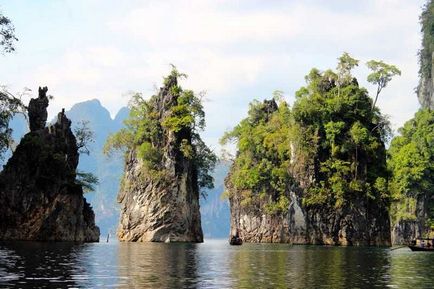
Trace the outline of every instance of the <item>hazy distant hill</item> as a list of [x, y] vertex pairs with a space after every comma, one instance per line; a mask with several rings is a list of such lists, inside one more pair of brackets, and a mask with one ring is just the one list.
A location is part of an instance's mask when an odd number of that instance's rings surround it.
[[108, 135], [118, 130], [122, 125], [122, 123], [128, 114], [128, 109], [124, 108], [120, 110], [113, 120], [107, 109], [103, 107], [99, 101], [95, 99], [75, 104], [66, 114], [73, 121], [73, 126], [82, 121], [88, 121], [90, 129], [94, 132], [95, 142], [90, 145], [90, 156], [83, 154], [80, 157], [79, 170], [93, 173], [98, 177], [100, 182], [95, 191], [86, 195], [93, 207], [95, 212], [97, 225], [100, 226], [101, 233], [104, 237], [110, 231], [114, 233], [116, 229], [119, 215], [116, 201], [116, 197], [118, 192], [120, 179], [123, 169], [123, 160], [121, 155], [109, 158], [102, 154], [103, 147]]
[[230, 164], [226, 162], [220, 162], [216, 167], [213, 175], [215, 188], [208, 191], [206, 199], [201, 198], [201, 208], [202, 226], [205, 238], [228, 238], [230, 226], [230, 214], [228, 199], [222, 200], [221, 196], [224, 190], [224, 180], [229, 170]]

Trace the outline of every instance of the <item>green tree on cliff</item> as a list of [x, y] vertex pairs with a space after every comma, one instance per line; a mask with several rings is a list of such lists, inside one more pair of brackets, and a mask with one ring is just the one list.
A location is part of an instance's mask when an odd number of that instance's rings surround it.
[[290, 148], [291, 126], [290, 108], [285, 101], [281, 100], [278, 106], [274, 99], [262, 102], [256, 101], [251, 102], [247, 118], [243, 119], [233, 130], [225, 133], [221, 140], [221, 144], [226, 144], [230, 142], [237, 142], [237, 154], [231, 170], [232, 173], [228, 176], [230, 184], [237, 192], [241, 192], [242, 198], [241, 204], [246, 206], [263, 203], [265, 210], [269, 213], [278, 213], [286, 210], [289, 204], [288, 194], [292, 181], [289, 171], [291, 152]]
[[190, 90], [185, 90], [178, 84], [177, 80], [187, 75], [179, 73], [174, 66], [171, 72], [164, 80], [164, 88], [171, 96], [171, 103], [160, 103], [161, 99], [155, 95], [146, 101], [141, 94], [135, 94], [129, 103], [130, 111], [129, 117], [125, 122], [126, 127], [109, 137], [104, 148], [105, 154], [113, 150], [121, 150], [128, 154], [132, 152], [136, 153], [138, 158], [144, 163], [149, 178], [164, 178], [166, 172], [163, 160], [164, 149], [163, 145], [164, 131], [176, 134], [180, 140], [176, 145], [178, 150], [183, 157], [192, 161], [197, 172], [197, 183], [199, 188], [213, 188], [213, 179], [211, 174], [216, 162], [216, 156], [205, 144], [199, 135], [205, 126], [205, 115], [200, 97]]
[[[295, 103], [291, 109], [283, 100], [278, 106], [274, 101], [256, 102], [251, 103], [248, 116], [237, 125], [233, 130], [226, 133], [221, 140], [222, 145], [234, 140], [237, 145], [237, 155], [227, 180], [229, 198], [237, 195], [243, 205], [261, 206], [268, 213], [285, 212], [289, 204], [289, 192], [298, 186], [304, 188], [302, 196], [306, 206], [324, 206], [338, 209], [356, 200], [362, 199], [364, 203], [379, 202], [384, 207], [388, 206], [389, 196], [387, 188], [387, 176], [385, 143], [390, 135], [389, 123], [379, 110], [365, 88], [359, 86], [358, 81], [352, 76], [352, 70], [360, 62], [345, 52], [340, 58], [336, 70], [321, 71], [314, 68], [306, 77], [306, 85], [297, 91]], [[383, 70], [383, 62], [371, 62], [376, 77], [370, 75], [369, 79], [380, 86], [379, 90], [383, 89], [393, 76]]]
[[[313, 68], [306, 78], [307, 85], [299, 90], [296, 94], [297, 98], [293, 108], [293, 119], [299, 133], [296, 141], [298, 147], [305, 151], [313, 169], [313, 177], [315, 181], [311, 183], [304, 196], [305, 204], [312, 205], [329, 204], [339, 208], [352, 199], [361, 197], [381, 201], [388, 201], [385, 141], [391, 135], [387, 119], [376, 108], [366, 89], [359, 86], [357, 79], [352, 76], [351, 71], [359, 62], [348, 55], [344, 54], [339, 60], [337, 71], [328, 70], [323, 72]], [[371, 66], [378, 74], [375, 79], [382, 81], [378, 85], [384, 88], [391, 76]], [[367, 78], [375, 82], [372, 74]]]
[[400, 135], [395, 137], [392, 141], [388, 153], [388, 166], [392, 176], [389, 185], [393, 198], [392, 209], [392, 220], [396, 221], [401, 220], [414, 220], [416, 217], [416, 201], [421, 198], [427, 200], [429, 211], [429, 216], [428, 225], [434, 226], [434, 204], [432, 200], [434, 189], [434, 112], [428, 109], [421, 109], [415, 114], [414, 118], [406, 122], [403, 127], [399, 130]]
[[382, 90], [383, 90], [395, 75], [401, 75], [401, 72], [396, 66], [384, 63], [383, 61], [372, 60], [367, 62], [367, 66], [372, 72], [368, 75], [367, 80], [371, 83], [377, 86], [376, 93], [373, 104], [372, 103], [372, 108], [374, 108], [378, 99], [378, 97]]

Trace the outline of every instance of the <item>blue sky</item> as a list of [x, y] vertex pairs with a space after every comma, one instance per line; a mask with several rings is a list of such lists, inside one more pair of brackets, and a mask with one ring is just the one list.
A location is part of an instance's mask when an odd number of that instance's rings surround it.
[[[292, 104], [295, 91], [304, 84], [304, 77], [313, 66], [321, 69], [334, 68], [338, 57], [345, 51], [361, 61], [362, 65], [354, 73], [361, 79], [366, 79], [367, 71], [362, 64], [371, 59], [380, 59], [398, 66], [402, 71], [402, 76], [394, 79], [381, 95], [378, 104], [384, 113], [388, 114], [395, 129], [409, 119], [419, 107], [414, 90], [418, 80], [417, 52], [420, 46], [420, 28], [418, 19], [424, 0], [313, 1], [205, 0], [181, 1], [118, 1], [86, 0], [26, 1], [22, 0], [0, 1], [0, 10], [14, 22], [19, 40], [16, 53], [0, 57], [0, 83], [6, 85], [13, 92], [20, 92], [25, 86], [36, 92], [38, 86], [49, 86], [49, 91], [55, 98], [50, 105], [49, 112], [52, 117], [63, 107], [67, 109], [77, 102], [97, 98], [113, 115], [128, 102], [128, 92], [139, 91], [148, 96], [152, 95], [173, 63], [190, 77], [182, 83], [184, 87], [207, 92], [205, 105], [207, 124], [205, 135], [206, 142], [219, 150], [217, 141], [224, 131], [236, 125], [246, 114], [250, 100], [269, 98], [274, 90], [284, 90], [286, 99]], [[373, 94], [375, 88], [361, 81]]]

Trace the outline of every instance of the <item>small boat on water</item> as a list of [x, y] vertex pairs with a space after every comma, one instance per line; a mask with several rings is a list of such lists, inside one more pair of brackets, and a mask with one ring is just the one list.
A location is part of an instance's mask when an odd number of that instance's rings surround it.
[[232, 236], [229, 242], [231, 246], [232, 245], [242, 245], [243, 242], [241, 238], [237, 235], [233, 236]]
[[424, 238], [420, 238], [413, 240], [410, 245], [407, 246], [413, 251], [427, 251], [434, 252], [434, 239]]

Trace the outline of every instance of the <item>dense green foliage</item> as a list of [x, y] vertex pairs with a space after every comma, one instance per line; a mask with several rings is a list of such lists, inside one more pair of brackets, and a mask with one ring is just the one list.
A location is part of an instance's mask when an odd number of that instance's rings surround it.
[[[412, 219], [416, 218], [415, 214], [416, 200], [421, 197], [431, 200], [434, 195], [434, 112], [427, 109], [422, 109], [416, 113], [414, 118], [408, 121], [399, 131], [400, 135], [395, 137], [392, 141], [389, 151], [388, 166], [391, 172], [392, 176], [389, 186], [393, 197], [394, 203], [392, 207], [392, 215], [396, 220], [401, 219]], [[428, 204], [431, 208], [433, 204]], [[434, 218], [434, 214], [430, 218]]]
[[233, 165], [230, 177], [231, 182], [234, 188], [242, 193], [242, 204], [245, 205], [255, 204], [262, 200], [266, 203], [265, 208], [269, 213], [276, 213], [285, 210], [289, 204], [289, 200], [287, 194], [292, 181], [289, 171], [291, 153], [290, 148], [290, 130], [291, 126], [290, 111], [288, 105], [282, 100], [278, 107], [274, 100], [262, 102], [255, 101], [251, 103], [247, 118], [241, 121], [233, 130], [226, 133], [221, 140], [223, 145], [230, 141], [236, 141], [237, 145], [238, 153]]
[[[104, 149], [107, 154], [114, 149], [123, 150], [128, 154], [134, 151], [143, 162], [148, 176], [152, 178], [164, 178], [166, 173], [163, 162], [164, 145], [167, 140], [167, 134], [174, 133], [177, 140], [177, 150], [183, 157], [193, 161], [198, 177], [198, 187], [203, 188], [213, 188], [213, 180], [211, 174], [216, 162], [216, 156], [205, 144], [198, 133], [205, 128], [204, 112], [201, 99], [190, 90], [183, 90], [176, 80], [185, 76], [173, 68], [171, 74], [164, 79], [164, 86], [159, 95], [152, 96], [149, 100], [145, 100], [141, 94], [134, 95], [130, 102], [130, 116], [125, 122], [126, 127], [109, 137]], [[169, 96], [166, 100], [163, 96]]]
[[[388, 196], [386, 179], [387, 175], [384, 143], [389, 135], [390, 130], [386, 119], [382, 116], [377, 108], [372, 108], [372, 100], [368, 95], [367, 90], [359, 86], [357, 80], [351, 76], [351, 68], [358, 64], [352, 58], [340, 57], [337, 71], [328, 70], [323, 73], [314, 68], [306, 77], [307, 85], [297, 92], [297, 99], [293, 108], [293, 114], [294, 120], [299, 129], [298, 146], [307, 152], [307, 159], [311, 160], [314, 170], [314, 181], [306, 191], [305, 204], [310, 205], [327, 204], [339, 207], [357, 197], [364, 197], [381, 201], [387, 201]], [[352, 65], [342, 64], [351, 60]]]
[[[365, 88], [359, 86], [357, 80], [351, 75], [351, 70], [358, 65], [358, 61], [345, 52], [339, 59], [336, 71], [331, 70], [321, 71], [314, 69], [306, 76], [306, 85], [297, 91], [296, 100], [292, 109], [282, 100], [278, 107], [273, 101], [275, 108], [270, 110], [270, 101], [252, 103], [247, 118], [243, 120], [233, 130], [226, 133], [222, 140], [223, 145], [233, 139], [237, 144], [237, 154], [229, 178], [229, 183], [240, 196], [242, 205], [263, 204], [266, 211], [272, 213], [284, 211], [289, 205], [288, 194], [292, 186], [296, 184], [304, 188], [303, 199], [306, 206], [324, 205], [339, 208], [359, 198], [382, 203], [386, 207], [390, 199], [387, 186], [387, 175], [385, 143], [390, 135], [389, 122], [379, 111]], [[366, 64], [373, 72], [367, 77], [369, 81], [379, 86], [376, 96], [399, 71], [393, 66], [380, 61], [371, 61]]]

